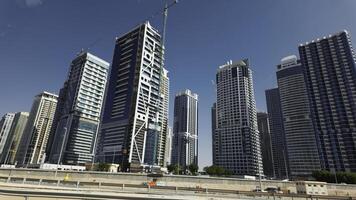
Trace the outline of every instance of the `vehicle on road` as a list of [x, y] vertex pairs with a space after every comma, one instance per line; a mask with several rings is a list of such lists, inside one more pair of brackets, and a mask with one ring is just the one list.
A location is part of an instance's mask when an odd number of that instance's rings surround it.
[[255, 188], [257, 189], [253, 189], [252, 192], [258, 192], [263, 193], [267, 193], [267, 191], [266, 190], [262, 190], [259, 188]]
[[265, 190], [266, 192], [271, 193], [278, 194], [276, 193], [281, 194], [283, 193], [280, 189], [280, 188], [273, 186], [269, 186], [271, 187], [267, 187]]

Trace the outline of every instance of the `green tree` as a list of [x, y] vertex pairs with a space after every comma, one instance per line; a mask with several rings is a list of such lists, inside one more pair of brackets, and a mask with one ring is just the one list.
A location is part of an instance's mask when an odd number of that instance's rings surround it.
[[167, 166], [167, 170], [171, 173], [176, 174], [176, 175], [180, 173], [180, 167], [178, 165], [174, 165], [172, 164]]
[[174, 165], [170, 164], [172, 165], [168, 165], [167, 168], [167, 169], [169, 173], [173, 173], [174, 169]]
[[97, 169], [97, 171], [108, 171], [110, 167], [111, 166], [107, 163], [99, 163]]
[[204, 171], [208, 174], [212, 176], [229, 176], [233, 174], [229, 171], [224, 169], [223, 167], [212, 165], [213, 166], [206, 167], [205, 166]]
[[321, 181], [331, 183], [335, 183], [336, 180], [337, 179], [338, 184], [339, 183], [356, 184], [356, 173], [346, 172], [338, 172], [336, 173], [336, 177], [335, 179], [335, 173], [331, 173], [330, 171], [322, 170], [319, 171], [314, 171], [312, 174], [312, 175], [317, 181]]
[[196, 175], [199, 169], [198, 165], [194, 164], [192, 164], [188, 166], [188, 169], [192, 175]]

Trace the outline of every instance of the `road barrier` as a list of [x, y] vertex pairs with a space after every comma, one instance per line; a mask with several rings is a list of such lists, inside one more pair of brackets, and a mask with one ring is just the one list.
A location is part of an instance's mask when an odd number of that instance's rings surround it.
[[288, 194], [276, 194], [246, 191], [229, 190], [197, 187], [185, 187], [163, 186], [155, 186], [140, 184], [129, 184], [117, 183], [97, 182], [75, 181], [74, 180], [58, 179], [41, 179], [21, 177], [11, 176], [0, 176], [0, 182], [12, 183], [19, 184], [27, 185], [48, 186], [66, 188], [76, 188], [77, 190], [84, 189], [91, 189], [95, 188], [99, 191], [109, 191], [113, 192], [119, 189], [122, 191], [138, 191], [138, 189], [147, 189], [146, 192], [149, 193], [153, 193], [159, 191], [184, 192], [195, 194], [208, 194], [212, 195], [217, 194], [231, 194], [250, 197], [265, 197], [269, 199], [273, 199], [277, 198], [281, 199], [286, 198], [292, 199], [294, 198], [298, 199], [313, 200], [352, 200], [352, 197], [344, 196], [328, 196], [314, 195], [296, 194], [292, 193]]

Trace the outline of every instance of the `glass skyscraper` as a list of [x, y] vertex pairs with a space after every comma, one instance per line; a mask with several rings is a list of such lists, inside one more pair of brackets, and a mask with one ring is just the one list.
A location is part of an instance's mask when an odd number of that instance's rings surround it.
[[322, 168], [331, 171], [349, 171], [356, 172], [356, 76], [355, 55], [351, 43], [350, 34], [346, 31], [341, 32], [308, 42], [299, 46], [299, 50], [301, 62], [304, 68], [304, 72], [310, 105], [311, 117], [315, 130]]
[[258, 129], [260, 134], [261, 148], [263, 167], [264, 174], [269, 177], [275, 177], [274, 168], [274, 164], [271, 138], [269, 124], [268, 118], [268, 114], [264, 112], [258, 112], [257, 115], [257, 119]]
[[1, 156], [1, 163], [10, 164], [15, 164], [15, 156], [20, 144], [21, 139], [28, 120], [29, 114], [28, 112], [19, 112], [15, 114], [10, 131], [5, 144], [2, 155]]
[[279, 151], [281, 158], [288, 155], [289, 173], [291, 177], [306, 177], [311, 176], [312, 172], [315, 171], [320, 170], [320, 161], [319, 159], [316, 138], [310, 114], [308, 96], [305, 84], [305, 80], [303, 72], [303, 67], [296, 56], [289, 56], [281, 59], [281, 64], [277, 66], [277, 79], [280, 98], [281, 109], [283, 114], [283, 123], [285, 139], [286, 149], [283, 156], [283, 152]]
[[175, 96], [174, 109], [173, 133], [172, 148], [172, 153], [171, 164], [179, 165], [183, 169], [188, 166], [192, 164], [198, 165], [198, 94], [193, 93], [189, 90], [185, 90], [184, 92], [180, 92]]
[[284, 126], [280, 97], [279, 88], [273, 88], [265, 91], [267, 108], [269, 121], [271, 138], [274, 163], [274, 170], [276, 178], [284, 178], [288, 177], [288, 160], [287, 162], [288, 155], [286, 149], [285, 139]]

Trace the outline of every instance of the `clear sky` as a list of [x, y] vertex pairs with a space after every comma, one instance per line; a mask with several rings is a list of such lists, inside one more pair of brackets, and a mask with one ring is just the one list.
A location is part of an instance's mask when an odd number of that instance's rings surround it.
[[[211, 128], [210, 107], [216, 99], [212, 82], [215, 78], [216, 68], [228, 61], [249, 58], [254, 72], [254, 83], [257, 108], [262, 111], [266, 110], [264, 90], [276, 86], [275, 67], [282, 57], [297, 53], [298, 44], [346, 29], [356, 35], [356, 0], [350, 0], [180, 0], [180, 2], [169, 11], [166, 50], [166, 64], [170, 74], [170, 124], [172, 122], [174, 94], [187, 88], [199, 94], [199, 163], [201, 167], [211, 164]], [[123, 34], [161, 9], [164, 4], [164, 0], [0, 0], [0, 115], [8, 112], [29, 111], [34, 96], [44, 90], [57, 93], [65, 80], [71, 61], [81, 49], [90, 47], [89, 51], [111, 63], [114, 45], [114, 38]], [[158, 29], [161, 28], [162, 20], [161, 16], [156, 16], [150, 23]], [[355, 35], [353, 45], [356, 40]]]

